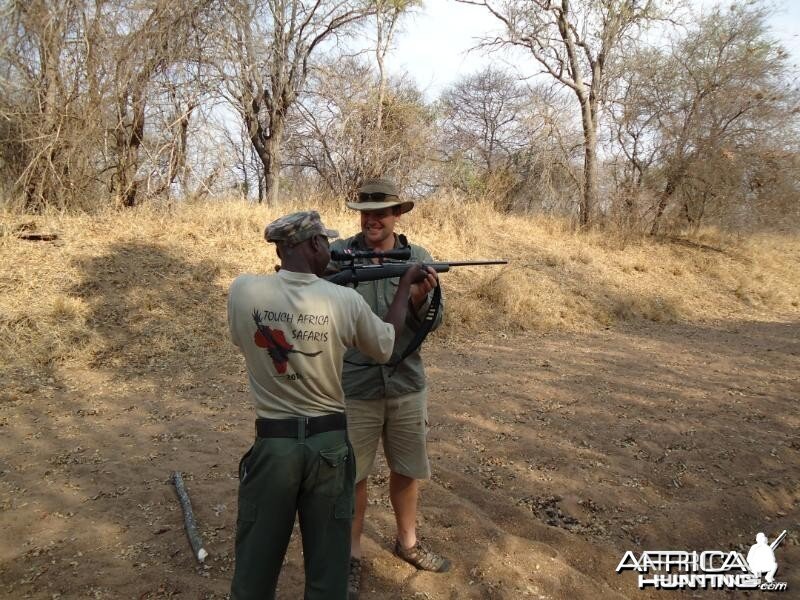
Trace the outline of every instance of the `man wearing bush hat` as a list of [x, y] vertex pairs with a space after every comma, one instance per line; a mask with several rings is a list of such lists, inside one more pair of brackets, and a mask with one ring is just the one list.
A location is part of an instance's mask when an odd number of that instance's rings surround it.
[[[356, 513], [353, 525], [349, 587], [351, 600], [357, 599], [361, 578], [361, 536], [367, 503], [367, 477], [372, 470], [378, 445], [381, 438], [390, 471], [389, 492], [397, 527], [394, 551], [397, 556], [419, 569], [440, 572], [448, 570], [451, 562], [421, 543], [416, 534], [416, 523], [419, 480], [431, 477], [426, 447], [428, 418], [426, 377], [418, 348], [394, 368], [366, 358], [356, 350], [349, 350], [345, 356], [343, 378], [348, 418], [348, 432], [356, 454]], [[355, 199], [345, 204], [359, 213], [361, 232], [350, 238], [334, 242], [331, 249], [388, 250], [410, 246], [412, 262], [432, 262], [431, 255], [422, 247], [409, 244], [405, 237], [394, 232], [401, 215], [413, 209], [415, 202], [402, 199], [394, 182], [385, 178], [364, 180]], [[430, 278], [411, 287], [407, 326], [395, 342], [394, 356], [399, 356], [408, 345], [422, 322], [431, 300], [431, 292], [438, 283], [437, 279]], [[378, 316], [396, 299], [398, 288], [397, 280], [387, 279], [360, 283], [356, 289]], [[439, 326], [442, 316], [440, 310], [433, 327]]]
[[390, 358], [396, 333], [404, 327], [411, 285], [430, 275], [416, 264], [399, 280], [397, 301], [392, 303], [381, 320], [355, 291], [320, 279], [330, 261], [329, 239], [339, 234], [324, 227], [316, 211], [304, 211], [282, 217], [266, 226], [265, 239], [276, 244], [282, 268], [269, 275], [241, 275], [231, 284], [228, 301], [228, 319], [232, 340], [244, 356], [257, 417], [255, 443], [240, 461], [235, 569], [231, 589], [232, 600], [274, 598], [277, 580], [296, 517], [299, 511], [306, 573], [305, 600], [345, 600], [347, 589], [355, 469], [353, 451], [347, 439], [341, 371], [344, 348], [353, 346], [380, 363]]

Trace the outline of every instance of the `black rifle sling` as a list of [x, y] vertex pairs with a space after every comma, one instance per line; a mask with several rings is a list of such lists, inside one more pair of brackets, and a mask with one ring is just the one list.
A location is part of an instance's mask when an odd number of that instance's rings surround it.
[[400, 363], [418, 349], [431, 330], [440, 309], [441, 303], [441, 288], [438, 286], [434, 288], [432, 297], [428, 308], [420, 326], [411, 341], [397, 358], [383, 364], [377, 363], [360, 363], [344, 359], [344, 362], [356, 366], [382, 366], [391, 367], [392, 370], [389, 376], [393, 375]]
[[418, 349], [431, 330], [440, 309], [441, 301], [441, 288], [437, 285], [434, 289], [430, 304], [422, 321], [421, 325], [416, 331], [414, 336], [400, 356], [396, 361], [391, 361], [385, 365], [393, 367], [390, 377], [392, 376], [399, 365], [402, 361]]

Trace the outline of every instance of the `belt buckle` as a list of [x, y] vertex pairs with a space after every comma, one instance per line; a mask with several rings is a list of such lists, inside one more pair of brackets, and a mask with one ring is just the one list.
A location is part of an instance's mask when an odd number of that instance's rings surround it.
[[304, 432], [303, 437], [306, 438], [311, 436], [312, 435], [310, 424], [311, 422], [310, 417], [306, 416], [303, 421], [304, 425]]

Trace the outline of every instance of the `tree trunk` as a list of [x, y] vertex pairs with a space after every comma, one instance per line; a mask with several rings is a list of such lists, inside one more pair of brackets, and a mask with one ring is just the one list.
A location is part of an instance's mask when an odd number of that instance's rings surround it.
[[189, 104], [186, 110], [180, 117], [175, 144], [170, 165], [169, 184], [173, 184], [176, 178], [179, 180], [184, 195], [186, 194], [187, 186], [187, 170], [186, 165], [187, 159], [188, 131], [192, 112], [194, 108], [194, 104]]
[[[138, 183], [135, 179], [139, 164], [139, 148], [143, 140], [145, 123], [145, 105], [144, 90], [137, 86], [130, 95], [130, 106], [126, 96], [120, 101], [120, 113], [121, 117], [116, 136], [117, 166], [112, 181], [118, 206], [131, 207], [136, 204], [138, 187]], [[128, 112], [132, 112], [132, 118], [130, 123], [124, 122]]]
[[379, 3], [377, 17], [377, 30], [376, 59], [379, 75], [376, 114], [375, 128], [377, 135], [375, 136], [377, 140], [382, 129], [382, 119], [384, 107], [385, 91], [384, 51], [382, 47], [383, 39], [383, 30], [381, 20], [381, 16], [382, 4]]
[[597, 141], [596, 126], [592, 109], [589, 102], [583, 102], [582, 116], [584, 137], [584, 173], [583, 192], [580, 204], [579, 224], [584, 228], [589, 228], [591, 220], [591, 212], [594, 206], [597, 193], [597, 158], [596, 153]]
[[656, 235], [658, 231], [660, 223], [660, 220], [666, 208], [668, 202], [677, 187], [677, 184], [675, 178], [669, 178], [664, 189], [659, 196], [659, 201], [656, 210], [656, 212], [653, 223], [651, 228], [650, 235]]
[[54, 24], [53, 28], [47, 27], [48, 34], [42, 37], [38, 50], [38, 58], [41, 64], [41, 87], [37, 94], [40, 113], [37, 116], [41, 124], [37, 129], [37, 136], [42, 142], [30, 144], [30, 151], [35, 156], [28, 165], [24, 172], [25, 212], [40, 213], [47, 205], [55, 203], [57, 198], [64, 195], [64, 190], [60, 189], [57, 165], [61, 148], [59, 133], [61, 129], [61, 114], [67, 112], [66, 101], [60, 92], [62, 84], [59, 66], [60, 55], [63, 49], [63, 30], [56, 17], [51, 17]]
[[281, 168], [281, 152], [283, 123], [277, 125], [273, 119], [273, 125], [271, 128], [271, 134], [266, 143], [262, 159], [264, 165], [265, 191], [266, 202], [268, 206], [276, 206], [279, 199], [279, 180]]
[[682, 207], [682, 212], [683, 216], [686, 220], [688, 225], [691, 226], [694, 224], [694, 220], [692, 216], [688, 200], [684, 200]]

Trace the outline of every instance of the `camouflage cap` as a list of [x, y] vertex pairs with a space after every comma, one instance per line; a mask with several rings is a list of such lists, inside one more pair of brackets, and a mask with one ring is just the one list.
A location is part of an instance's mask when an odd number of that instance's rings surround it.
[[265, 230], [265, 239], [269, 242], [281, 242], [290, 245], [296, 245], [316, 235], [321, 235], [331, 238], [339, 237], [339, 233], [334, 230], [326, 229], [323, 224], [317, 211], [301, 211], [278, 218], [267, 226]]
[[386, 178], [374, 178], [365, 180], [360, 187], [355, 201], [345, 203], [349, 208], [361, 211], [379, 210], [396, 206], [401, 206], [401, 214], [410, 211], [414, 206], [414, 202], [409, 200], [404, 201], [400, 199], [398, 190], [393, 181]]

